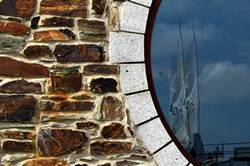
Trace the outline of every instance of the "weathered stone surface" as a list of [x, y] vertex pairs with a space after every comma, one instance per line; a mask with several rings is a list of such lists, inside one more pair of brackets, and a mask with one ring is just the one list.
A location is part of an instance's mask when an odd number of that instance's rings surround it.
[[34, 97], [30, 96], [0, 96], [0, 111], [1, 109], [0, 116], [0, 121], [7, 122], [26, 122], [31, 121], [32, 118], [35, 114], [35, 107], [37, 102], [36, 101]]
[[8, 141], [4, 141], [2, 147], [2, 149], [6, 151], [19, 152], [31, 152], [35, 149], [33, 143], [30, 141], [18, 141], [6, 140]]
[[90, 151], [91, 155], [115, 155], [122, 154], [130, 152], [133, 148], [133, 144], [130, 142], [111, 141], [110, 141], [96, 141], [98, 142], [91, 143], [90, 147]]
[[82, 84], [82, 76], [79, 72], [77, 68], [57, 68], [51, 73], [52, 83], [52, 91], [55, 92], [76, 92], [80, 91]]
[[0, 34], [0, 53], [17, 53], [23, 49], [25, 45], [25, 41], [24, 38], [17, 38], [13, 36], [9, 35]]
[[100, 166], [111, 166], [111, 164], [109, 163], [104, 163], [106, 164], [97, 165]]
[[77, 100], [89, 100], [95, 98], [90, 94], [92, 93], [87, 92], [83, 92], [72, 96], [71, 98]]
[[105, 23], [101, 21], [91, 20], [91, 21], [83, 19], [79, 19], [81, 20], [78, 20], [77, 25], [78, 23], [78, 27], [80, 31], [85, 33], [88, 34], [106, 34], [106, 30]]
[[3, 93], [14, 93], [18, 94], [29, 93], [33, 93], [38, 94], [43, 92], [41, 84], [37, 83], [29, 82], [25, 80], [19, 80], [15, 81], [9, 82], [1, 86], [0, 87], [0, 92]]
[[31, 17], [35, 9], [36, 4], [36, 0], [1, 0], [0, 3], [0, 15], [14, 16], [17, 17], [27, 18], [27, 19]]
[[56, 56], [58, 62], [63, 63], [68, 63], [73, 62], [77, 63], [84, 62], [102, 62], [104, 59], [104, 54], [103, 47], [98, 46], [94, 45], [57, 45], [54, 51], [54, 55]]
[[11, 130], [7, 130], [3, 131], [0, 131], [0, 137], [4, 138], [13, 139], [33, 139], [34, 135], [32, 132], [27, 131]]
[[33, 17], [31, 21], [31, 28], [33, 29], [37, 29], [38, 27], [39, 22], [40, 20], [40, 16], [36, 16], [38, 17]]
[[63, 16], [67, 16], [80, 17], [85, 18], [87, 15], [87, 9], [86, 4], [87, 6], [87, 1], [85, 0], [47, 0], [42, 0], [40, 8], [40, 13], [43, 14], [47, 14]]
[[75, 34], [71, 31], [67, 29], [63, 29], [59, 30], [54, 30], [40, 31], [34, 32], [34, 40], [37, 41], [49, 42], [52, 41], [61, 41], [74, 40], [75, 38]]
[[99, 125], [93, 122], [89, 121], [87, 122], [78, 122], [76, 123], [77, 129], [83, 129], [88, 130], [95, 129], [99, 129]]
[[83, 40], [93, 41], [96, 42], [101, 41], [105, 41], [106, 37], [106, 30], [105, 23], [101, 21], [92, 21], [81, 19], [82, 20], [78, 20], [78, 22], [77, 22], [80, 33], [80, 38]]
[[21, 165], [23, 166], [69, 166], [69, 165], [66, 161], [56, 158], [35, 158], [37, 159], [28, 160], [24, 162], [25, 163]]
[[94, 103], [89, 101], [64, 101], [60, 103], [60, 111], [89, 111], [93, 110], [94, 106]]
[[55, 102], [47, 100], [41, 100], [39, 103], [39, 109], [42, 111], [52, 111], [56, 109], [56, 105]]
[[103, 14], [106, 6], [106, 0], [93, 0], [92, 9], [98, 14]]
[[91, 65], [88, 65], [84, 67], [84, 74], [92, 75], [95, 74], [110, 75], [114, 75], [119, 74], [119, 67], [116, 65], [102, 65], [95, 64]]
[[49, 17], [51, 18], [46, 18], [41, 21], [42, 22], [42, 26], [53, 27], [73, 27], [74, 25], [74, 20], [69, 18], [57, 17]]
[[[48, 69], [45, 67], [41, 65], [37, 64], [26, 63], [19, 61], [6, 57], [0, 57], [0, 75], [4, 76], [13, 77], [26, 77], [30, 78], [39, 77], [48, 77], [49, 75]], [[11, 66], [11, 71], [10, 69]]]
[[16, 22], [6, 22], [0, 21], [0, 33], [4, 33], [9, 34], [15, 36], [21, 36], [28, 35], [30, 31], [30, 28], [24, 24]]
[[107, 126], [104, 127], [101, 132], [102, 136], [107, 139], [113, 139], [122, 138], [126, 138], [126, 134], [124, 130], [124, 126], [122, 124], [118, 123], [112, 123], [111, 125]]
[[118, 84], [116, 80], [111, 78], [99, 78], [97, 79], [93, 79], [90, 84], [90, 88], [92, 92], [97, 93], [104, 94], [102, 93], [113, 92], [117, 92], [117, 84]]
[[101, 109], [102, 119], [105, 120], [111, 120], [109, 121], [116, 120], [122, 120], [124, 118], [124, 114], [123, 110], [122, 103], [121, 101], [114, 97], [108, 96], [109, 97], [104, 97], [101, 105]]
[[134, 166], [142, 164], [140, 163], [135, 161], [123, 160], [124, 161], [120, 161], [116, 162], [116, 166]]
[[108, 25], [111, 31], [118, 31], [119, 29], [119, 9], [118, 11], [117, 7], [111, 7], [110, 11], [109, 12], [109, 16]]
[[50, 48], [48, 46], [40, 45], [30, 45], [32, 46], [27, 46], [29, 47], [25, 48], [24, 53], [24, 55], [26, 58], [33, 59], [44, 57], [50, 57], [52, 54]]
[[44, 156], [56, 156], [68, 153], [84, 148], [88, 140], [87, 136], [84, 132], [76, 131], [68, 129], [51, 129], [47, 128], [49, 129], [40, 129], [39, 133], [38, 134], [38, 147], [41, 155]]

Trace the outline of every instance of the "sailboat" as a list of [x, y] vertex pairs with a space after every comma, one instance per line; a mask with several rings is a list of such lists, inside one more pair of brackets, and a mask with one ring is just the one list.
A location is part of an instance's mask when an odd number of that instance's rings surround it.
[[203, 154], [204, 150], [200, 135], [199, 122], [200, 107], [199, 96], [198, 71], [198, 60], [196, 36], [193, 24], [192, 26], [193, 34], [193, 41], [191, 44], [190, 50], [186, 56], [184, 54], [184, 49], [183, 38], [180, 20], [179, 21], [180, 41], [177, 46], [177, 50], [171, 59], [170, 68], [170, 96], [169, 119], [169, 123], [175, 135], [184, 148], [188, 150], [196, 158], [196, 154]]

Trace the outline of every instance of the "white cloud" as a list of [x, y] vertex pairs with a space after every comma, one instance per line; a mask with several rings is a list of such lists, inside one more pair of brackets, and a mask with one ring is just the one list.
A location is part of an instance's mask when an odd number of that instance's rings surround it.
[[204, 67], [200, 75], [200, 81], [201, 99], [204, 104], [216, 105], [235, 104], [250, 102], [250, 66], [246, 64], [239, 64], [233, 63], [229, 61], [222, 61], [215, 63], [209, 64]]

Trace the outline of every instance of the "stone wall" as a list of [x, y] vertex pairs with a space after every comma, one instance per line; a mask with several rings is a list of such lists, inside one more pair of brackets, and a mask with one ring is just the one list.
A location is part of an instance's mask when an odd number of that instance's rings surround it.
[[124, 97], [120, 87], [120, 66], [109, 61], [108, 40], [111, 31], [117, 31], [119, 27], [119, 12], [118, 7], [124, 2], [120, 1], [96, 0], [0, 0], [0, 105], [0, 165], [7, 166], [89, 166], [116, 166], [139, 165], [155, 165], [151, 155], [144, 146], [136, 134], [124, 102]]

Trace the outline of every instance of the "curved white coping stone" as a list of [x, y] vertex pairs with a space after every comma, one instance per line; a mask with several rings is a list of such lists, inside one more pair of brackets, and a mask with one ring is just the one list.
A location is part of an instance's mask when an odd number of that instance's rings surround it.
[[133, 2], [144, 5], [150, 7], [152, 3], [152, 0], [130, 0]]
[[151, 153], [153, 153], [161, 148], [169, 142], [171, 141], [171, 139], [164, 127], [159, 118], [156, 118], [156, 119], [149, 121], [149, 122], [142, 125], [137, 128], [137, 132], [141, 137], [148, 149]]
[[[186, 166], [189, 162], [182, 154], [173, 142], [168, 144], [171, 139], [159, 118], [155, 118], [158, 116], [149, 91], [143, 91], [148, 89], [148, 85], [146, 75], [145, 64], [140, 63], [144, 62], [144, 35], [146, 27], [149, 8], [152, 4], [152, 0], [131, 0], [126, 2], [119, 8], [120, 16], [119, 14], [121, 32], [110, 32], [109, 37], [109, 60], [113, 63], [128, 63], [126, 64], [120, 64], [121, 72], [121, 87], [124, 94], [128, 94], [125, 97], [126, 106], [130, 111], [131, 119], [137, 126], [137, 132], [140, 136], [151, 153], [155, 153], [154, 156], [157, 163], [161, 166]], [[141, 62], [136, 64], [136, 62]]]
[[145, 64], [121, 64], [120, 67], [121, 87], [123, 92], [124, 93], [126, 94], [136, 92], [149, 89], [148, 88], [147, 78], [146, 75]]
[[135, 124], [136, 125], [138, 124], [146, 121], [157, 116], [158, 116], [157, 112], [153, 103], [150, 92], [149, 91], [138, 93], [136, 94], [125, 96], [126, 106], [129, 110], [130, 114], [130, 116]]
[[166, 147], [154, 155], [155, 160], [156, 159], [159, 166], [184, 166], [188, 164], [189, 163], [188, 161], [182, 154], [173, 142]]
[[144, 61], [144, 35], [128, 33], [124, 32], [110, 32], [109, 39], [109, 56], [110, 62], [116, 63], [119, 62], [137, 62]]
[[124, 5], [120, 15], [120, 27], [122, 31], [127, 31], [139, 33], [145, 33], [147, 20], [149, 11], [149, 8], [129, 2], [126, 2], [122, 5]]

